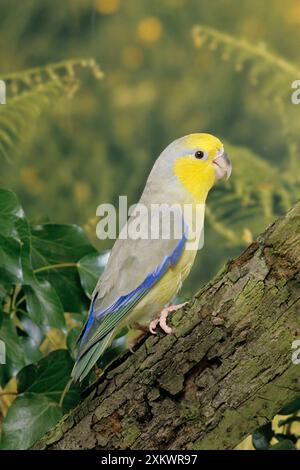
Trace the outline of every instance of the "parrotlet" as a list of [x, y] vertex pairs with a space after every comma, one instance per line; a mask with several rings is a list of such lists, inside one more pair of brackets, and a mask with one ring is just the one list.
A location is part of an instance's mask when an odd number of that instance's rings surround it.
[[[159, 219], [151, 219], [152, 215], [151, 208], [162, 205], [174, 207], [173, 228], [166, 237], [160, 228], [155, 236], [130, 236], [124, 237], [124, 233], [130, 234], [130, 229], [136, 221], [137, 214], [132, 214], [120, 234], [113, 247], [105, 269], [97, 284], [93, 293], [88, 317], [79, 338], [78, 355], [72, 373], [73, 381], [81, 380], [88, 374], [124, 326], [142, 330], [149, 329], [153, 334], [158, 324], [168, 335], [172, 331], [166, 322], [168, 313], [182, 306], [169, 304], [179, 291], [183, 282], [191, 270], [197, 252], [203, 243], [204, 212], [207, 195], [217, 180], [225, 177], [229, 178], [232, 169], [230, 160], [221, 141], [213, 135], [204, 133], [195, 133], [180, 138], [171, 143], [160, 155], [154, 164], [137, 207], [141, 205], [150, 211], [138, 217], [156, 228]], [[193, 217], [198, 214], [198, 223], [193, 227]]]

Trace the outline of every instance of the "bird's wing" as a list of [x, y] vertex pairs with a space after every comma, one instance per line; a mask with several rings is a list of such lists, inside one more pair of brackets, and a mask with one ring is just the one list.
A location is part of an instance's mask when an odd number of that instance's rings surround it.
[[79, 358], [94, 345], [112, 331], [120, 321], [124, 319], [153, 286], [166, 272], [170, 267], [175, 265], [183, 252], [187, 239], [184, 231], [180, 239], [173, 236], [166, 240], [162, 239], [153, 240], [139, 239], [135, 240], [129, 239], [118, 239], [113, 248], [106, 268], [95, 289], [88, 318], [80, 337]]

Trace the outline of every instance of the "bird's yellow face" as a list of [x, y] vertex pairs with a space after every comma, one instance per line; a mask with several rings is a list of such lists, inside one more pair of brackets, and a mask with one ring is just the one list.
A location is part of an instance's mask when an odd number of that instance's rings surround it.
[[181, 143], [182, 147], [182, 151], [174, 161], [173, 171], [185, 188], [193, 197], [198, 202], [204, 202], [208, 193], [215, 181], [225, 176], [229, 177], [231, 173], [231, 164], [229, 159], [220, 140], [212, 135], [203, 133], [197, 133], [184, 137]]

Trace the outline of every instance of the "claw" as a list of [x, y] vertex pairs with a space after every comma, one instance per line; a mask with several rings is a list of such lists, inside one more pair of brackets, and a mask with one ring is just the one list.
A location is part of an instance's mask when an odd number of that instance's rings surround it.
[[155, 319], [153, 320], [152, 320], [149, 326], [149, 329], [150, 333], [154, 334], [155, 335], [158, 333], [155, 331], [157, 326], [159, 322], [159, 319]]
[[129, 344], [128, 342], [128, 349], [133, 355], [134, 353], [134, 348], [135, 344], [134, 342], [130, 342]]
[[181, 304], [176, 305], [172, 305], [168, 307], [165, 307], [161, 312], [160, 317], [153, 320], [151, 322], [149, 326], [149, 331], [153, 334], [157, 334], [155, 330], [158, 324], [158, 322], [161, 328], [166, 334], [170, 334], [172, 332], [172, 328], [169, 327], [166, 322], [169, 313], [176, 311], [180, 309], [188, 303], [186, 302]]
[[172, 307], [167, 307], [162, 310], [159, 321], [159, 324], [161, 328], [166, 334], [170, 334], [172, 332], [172, 328], [167, 325], [166, 322], [168, 315], [172, 310], [168, 310]]

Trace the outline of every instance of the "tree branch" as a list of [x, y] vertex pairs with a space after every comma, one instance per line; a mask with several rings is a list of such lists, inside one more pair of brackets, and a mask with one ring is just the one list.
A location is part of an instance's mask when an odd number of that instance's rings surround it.
[[220, 274], [199, 292], [186, 308], [173, 314], [172, 320], [174, 335], [149, 336], [141, 342], [135, 354], [127, 354], [109, 369], [105, 377], [93, 392], [80, 406], [64, 417], [60, 423], [37, 444], [34, 448], [69, 449], [88, 448], [109, 449], [232, 449], [246, 436], [273, 418], [284, 404], [300, 394], [300, 366], [292, 363], [292, 343], [300, 334], [299, 310], [300, 300], [299, 274], [300, 258], [300, 202], [286, 216], [279, 219], [271, 226], [234, 261], [230, 261]]

